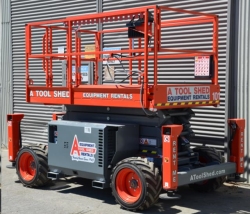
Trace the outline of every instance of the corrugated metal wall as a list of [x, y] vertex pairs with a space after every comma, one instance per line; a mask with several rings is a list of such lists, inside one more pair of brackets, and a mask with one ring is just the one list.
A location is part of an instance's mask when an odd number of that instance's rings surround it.
[[[156, 1], [150, 0], [144, 1], [124, 0], [118, 0], [114, 5], [114, 1], [110, 0], [103, 0], [103, 11], [129, 8], [155, 4], [184, 9], [204, 12], [216, 14], [219, 16], [219, 83], [221, 87], [221, 106], [217, 108], [211, 107], [200, 108], [195, 109], [196, 117], [192, 119], [192, 126], [196, 134], [195, 142], [205, 142], [209, 144], [222, 149], [224, 147], [225, 131], [225, 93], [226, 71], [226, 65], [227, 23], [227, 11], [228, 1], [226, 0], [207, 1], [203, 0], [194, 0], [190, 1], [184, 0], [160, 0]], [[166, 30], [162, 31], [162, 37], [164, 41], [163, 46], [167, 48], [196, 49], [210, 50], [212, 31], [211, 24], [204, 24], [197, 26], [185, 26], [174, 28], [169, 28]], [[193, 59], [182, 59], [180, 60], [173, 59], [169, 60], [160, 60], [158, 70], [160, 83], [188, 83], [197, 82], [193, 80], [193, 74], [194, 70]], [[127, 44], [126, 33], [113, 35], [108, 35], [103, 37], [104, 47], [128, 47]], [[166, 13], [164, 16], [166, 19], [184, 17], [183, 15], [172, 13]], [[113, 23], [105, 23], [102, 28], [106, 29], [118, 26]], [[117, 75], [117, 80], [126, 77], [123, 75]], [[153, 67], [149, 65], [149, 69]]]
[[249, 0], [240, 0], [239, 3], [239, 18], [238, 41], [238, 67], [237, 71], [238, 75], [237, 90], [237, 118], [246, 118], [245, 141], [245, 171], [246, 169], [245, 177], [250, 183], [250, 124], [250, 115], [249, 111], [250, 103], [250, 49], [250, 4]]
[[[39, 104], [27, 104], [25, 100], [25, 31], [25, 23], [36, 21], [64, 18], [67, 16], [91, 13], [96, 12], [96, 0], [52, 0], [54, 1], [46, 0], [41, 1], [35, 0], [11, 0], [12, 33], [13, 51], [13, 78], [14, 86], [13, 90], [14, 96], [14, 113], [24, 113], [25, 117], [22, 124], [23, 143], [47, 143], [47, 123], [51, 118], [52, 111], [53, 112], [62, 110], [62, 106], [46, 106]], [[45, 76], [42, 67], [41, 61], [36, 60], [32, 60], [30, 67], [31, 74], [35, 84], [43, 85], [45, 81]], [[41, 51], [42, 31], [36, 30], [32, 39], [34, 39], [34, 48], [31, 50], [35, 53]], [[53, 68], [55, 83], [57, 84], [61, 84], [61, 62], [59, 61], [54, 64]], [[55, 42], [53, 44], [55, 48], [62, 46], [65, 46], [65, 35], [59, 33], [55, 33]], [[87, 38], [83, 41], [88, 45], [90, 41]]]
[[10, 4], [10, 0], [1, 0], [0, 4], [1, 6], [0, 17], [1, 15], [1, 21], [0, 44], [1, 49], [0, 52], [0, 143], [6, 146], [7, 142], [7, 129], [6, 116], [8, 113], [12, 113], [13, 103], [12, 96], [13, 98], [12, 89], [12, 52], [11, 29], [11, 23]]

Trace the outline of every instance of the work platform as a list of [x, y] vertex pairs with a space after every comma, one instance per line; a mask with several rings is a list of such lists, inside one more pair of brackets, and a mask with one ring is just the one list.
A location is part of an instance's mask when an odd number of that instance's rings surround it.
[[[161, 109], [190, 107], [197, 106], [217, 106], [220, 102], [220, 88], [218, 84], [218, 17], [211, 14], [206, 14], [161, 6], [154, 5], [127, 10], [123, 10], [69, 17], [59, 20], [28, 23], [26, 29], [26, 101], [32, 103], [55, 104], [94, 106], [102, 106], [132, 108]], [[161, 33], [163, 28], [177, 26], [195, 25], [210, 22], [213, 26], [213, 34], [211, 51], [171, 49], [161, 47], [162, 40]], [[194, 79], [203, 80], [207, 82], [203, 84], [200, 80], [198, 84], [159, 84], [158, 77], [158, 60], [167, 59], [175, 59], [178, 58], [194, 58]], [[118, 60], [122, 63], [127, 60], [128, 64], [127, 77], [128, 83], [120, 83], [100, 84], [100, 72], [101, 63], [105, 61], [109, 71], [108, 60]], [[101, 42], [103, 34], [112, 34], [128, 31], [128, 38], [129, 48], [124, 48], [121, 50], [103, 50]], [[30, 59], [40, 59], [45, 73], [46, 82], [45, 86], [37, 85], [35, 81], [30, 78], [29, 69]], [[53, 64], [54, 60], [65, 60], [67, 65], [65, 86], [55, 86], [53, 76]], [[84, 26], [92, 24], [108, 22], [120, 22], [128, 20], [126, 26], [122, 25], [121, 28], [109, 29], [97, 31], [84, 29]], [[42, 40], [41, 53], [32, 53], [32, 28], [37, 28], [44, 29], [44, 36], [40, 39]], [[65, 44], [65, 50], [61, 53], [54, 52], [53, 33], [57, 31], [63, 31], [66, 33]], [[92, 83], [82, 83], [82, 75], [80, 69], [83, 62], [89, 62], [93, 63], [93, 69], [91, 72], [93, 79]], [[80, 34], [87, 34], [94, 37], [95, 50], [91, 51], [82, 51], [81, 40]], [[167, 20], [163, 20], [162, 11], [172, 11], [192, 15], [195, 17]], [[153, 67], [153, 74], [149, 74], [149, 60]], [[153, 84], [149, 83], [149, 77], [153, 80]], [[108, 59], [103, 57], [104, 54], [109, 55]], [[75, 65], [75, 71], [71, 68]], [[85, 57], [91, 55], [94, 57]], [[211, 83], [207, 83], [208, 79]], [[74, 81], [72, 77], [74, 74]]]

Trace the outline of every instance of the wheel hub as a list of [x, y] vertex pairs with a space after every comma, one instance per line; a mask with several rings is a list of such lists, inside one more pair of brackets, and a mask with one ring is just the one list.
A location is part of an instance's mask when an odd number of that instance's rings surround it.
[[35, 168], [35, 163], [36, 162], [32, 161], [30, 163], [30, 167], [33, 171]]
[[34, 179], [36, 174], [36, 166], [34, 158], [34, 156], [28, 151], [22, 153], [19, 159], [18, 165], [18, 169], [21, 177], [22, 177], [22, 179], [28, 182]]
[[134, 189], [138, 188], [138, 184], [137, 180], [133, 179], [131, 180], [130, 181], [130, 187]]
[[125, 203], [130, 203], [128, 204], [135, 203], [141, 197], [142, 191], [142, 183], [139, 176], [136, 171], [130, 168], [122, 168], [118, 174], [117, 173], [116, 182], [116, 189], [119, 196]]

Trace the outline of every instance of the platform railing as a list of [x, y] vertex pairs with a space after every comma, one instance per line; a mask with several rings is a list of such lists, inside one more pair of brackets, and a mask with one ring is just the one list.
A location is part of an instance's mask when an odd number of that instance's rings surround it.
[[[155, 6], [150, 6], [126, 10], [123, 10], [69, 17], [65, 19], [30, 23], [26, 25], [26, 100], [29, 101], [29, 92], [31, 87], [35, 87], [34, 81], [29, 77], [29, 59], [35, 58], [42, 59], [43, 68], [46, 78], [46, 86], [39, 86], [39, 88], [49, 89], [56, 86], [53, 85], [53, 59], [67, 60], [67, 83], [66, 88], [69, 92], [70, 100], [73, 102], [72, 92], [73, 88], [81, 87], [81, 76], [80, 72], [76, 72], [76, 81], [72, 84], [72, 67], [74, 60], [76, 67], [80, 67], [82, 61], [92, 61], [95, 63], [94, 80], [93, 85], [98, 85], [99, 76], [98, 72], [99, 68], [99, 62], [106, 60], [100, 56], [103, 54], [110, 54], [110, 60], [115, 60], [114, 54], [128, 54], [129, 57], [120, 58], [121, 62], [125, 60], [129, 62], [129, 85], [133, 85], [132, 76], [133, 62], [137, 61], [138, 65], [138, 70], [141, 70], [143, 64], [144, 68], [139, 77], [136, 85], [143, 84], [143, 97], [145, 101], [145, 106], [148, 106], [148, 67], [148, 61], [153, 59], [154, 79], [153, 86], [158, 86], [158, 59], [165, 59], [184, 58], [207, 55], [212, 55], [214, 62], [214, 74], [211, 80], [211, 84], [218, 85], [218, 18], [216, 15], [208, 14], [162, 6]], [[213, 43], [211, 51], [188, 50], [165, 48], [161, 48], [161, 29], [169, 27], [201, 24], [203, 23], [213, 23]], [[73, 35], [73, 29], [76, 27], [102, 22], [112, 22], [141, 17], [139, 16], [144, 16], [144, 24], [143, 29], [144, 37], [138, 39], [138, 48], [132, 48], [132, 39], [129, 39], [129, 49], [106, 51], [101, 50], [101, 38], [104, 34], [122, 32], [127, 31], [128, 28], [124, 28], [110, 29], [98, 31], [79, 29], [75, 30], [75, 35]], [[42, 39], [43, 43], [42, 48], [42, 54], [32, 54], [31, 35], [31, 28], [45, 28], [45, 33]], [[66, 30], [66, 53], [52, 53], [53, 45], [53, 30]], [[81, 39], [78, 35], [78, 33], [94, 34], [95, 38], [95, 51], [87, 52], [81, 52]], [[191, 14], [197, 16], [192, 18], [183, 18], [172, 20], [162, 20], [162, 11], [172, 11], [182, 13]], [[148, 23], [149, 18], [147, 13], [150, 9], [154, 15], [153, 36], [153, 48], [148, 47], [148, 42], [150, 29]], [[92, 59], [85, 59], [81, 57], [92, 54], [96, 56]], [[64, 23], [64, 27], [52, 26], [56, 23]], [[75, 52], [72, 51], [72, 45], [74, 39], [75, 45]], [[176, 54], [161, 54], [164, 52], [173, 52]], [[138, 56], [133, 56], [134, 53], [138, 53]], [[148, 54], [153, 52], [153, 56]], [[60, 87], [62, 90], [66, 87]]]

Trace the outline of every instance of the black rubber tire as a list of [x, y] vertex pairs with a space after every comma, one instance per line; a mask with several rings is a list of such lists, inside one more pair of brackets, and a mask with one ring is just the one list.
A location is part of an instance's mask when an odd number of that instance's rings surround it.
[[[159, 195], [162, 189], [161, 176], [159, 172], [158, 168], [154, 167], [154, 162], [149, 162], [146, 158], [136, 157], [130, 157], [132, 158], [127, 158], [121, 161], [113, 168], [111, 176], [111, 183], [112, 193], [116, 200], [116, 202], [120, 204], [122, 208], [134, 211], [147, 209], [157, 202], [159, 198]], [[141, 181], [142, 188], [142, 192], [138, 200], [134, 203], [127, 203], [123, 200], [121, 198], [118, 193], [116, 189], [116, 179], [119, 171], [125, 168], [129, 168], [135, 171], [139, 177]]]
[[[51, 180], [47, 178], [47, 173], [49, 169], [48, 165], [48, 161], [47, 157], [46, 150], [38, 146], [31, 146], [29, 147], [24, 147], [19, 150], [16, 160], [16, 172], [20, 181], [24, 186], [29, 187], [41, 187], [47, 185]], [[29, 181], [24, 180], [20, 173], [19, 164], [20, 159], [23, 154], [26, 153], [26, 152], [33, 156], [36, 172], [33, 179]]]
[[[189, 185], [190, 187], [196, 191], [201, 192], [212, 192], [216, 190], [221, 187], [226, 180], [226, 176], [221, 176], [223, 177], [219, 177], [207, 180], [206, 181], [205, 183], [203, 182], [194, 183]], [[215, 148], [207, 147], [198, 147], [193, 149], [194, 151], [199, 153], [199, 155], [202, 159], [206, 161], [206, 164], [210, 164], [211, 165], [212, 163], [217, 164], [223, 163], [224, 161], [223, 157], [222, 157], [220, 152], [218, 152]]]

